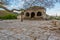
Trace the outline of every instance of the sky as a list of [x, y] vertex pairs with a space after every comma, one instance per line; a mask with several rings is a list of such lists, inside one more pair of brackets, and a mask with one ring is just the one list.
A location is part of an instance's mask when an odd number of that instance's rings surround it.
[[[12, 9], [19, 9], [23, 8], [24, 2], [23, 0], [8, 0], [9, 4], [10, 3], [8, 7], [7, 8], [11, 10]], [[56, 15], [60, 16], [60, 4], [58, 3], [56, 3], [54, 7], [55, 8], [48, 9], [46, 10], [46, 14], [55, 16]], [[27, 1], [28, 1], [29, 0], [27, 0]]]
[[57, 4], [53, 7], [55, 8], [47, 9], [46, 13], [49, 15], [51, 15], [56, 16], [56, 15], [60, 16], [60, 4], [59, 3], [55, 3]]

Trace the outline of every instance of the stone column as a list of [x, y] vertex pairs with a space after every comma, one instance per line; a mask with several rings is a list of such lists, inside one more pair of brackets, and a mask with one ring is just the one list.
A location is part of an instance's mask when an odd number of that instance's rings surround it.
[[37, 16], [37, 12], [35, 12], [35, 19]]
[[23, 16], [24, 12], [22, 12], [21, 15], [21, 22], [23, 22]]
[[29, 12], [29, 18], [31, 18], [31, 12]]

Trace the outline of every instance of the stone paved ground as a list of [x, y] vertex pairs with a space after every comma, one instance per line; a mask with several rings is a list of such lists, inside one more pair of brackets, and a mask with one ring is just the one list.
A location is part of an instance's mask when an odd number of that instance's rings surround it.
[[60, 21], [58, 21], [58, 22], [59, 26], [58, 24], [55, 28], [54, 26], [52, 22], [53, 21], [44, 21], [30, 20], [25, 20], [22, 22], [19, 20], [2, 20], [4, 21], [0, 21], [0, 40], [60, 40], [60, 29], [57, 29], [60, 27]]

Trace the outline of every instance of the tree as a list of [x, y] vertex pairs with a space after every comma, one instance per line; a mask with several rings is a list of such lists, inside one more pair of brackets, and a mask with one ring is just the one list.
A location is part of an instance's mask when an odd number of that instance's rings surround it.
[[[12, 10], [10, 10], [7, 7], [11, 5], [11, 2], [13, 2], [13, 0], [10, 0], [10, 1], [9, 0], [0, 0], [0, 8], [2, 8], [5, 9], [6, 11], [13, 12], [14, 10], [17, 10], [17, 9], [12, 9]], [[12, 1], [10, 2], [10, 1]]]
[[25, 2], [24, 6], [25, 8], [33, 6], [41, 6], [47, 8], [51, 8], [55, 6], [55, 3], [60, 2], [60, 0], [24, 0]]
[[[22, 0], [24, 1], [23, 8], [26, 8], [24, 9], [34, 6], [41, 6], [46, 8], [50, 8], [54, 7], [56, 2], [60, 2], [60, 0]], [[13, 12], [13, 8], [12, 10], [7, 9], [7, 6], [10, 6], [11, 4], [12, 3], [16, 5], [17, 5], [18, 2], [20, 2], [20, 0], [0, 0], [0, 8], [2, 8], [10, 12]], [[13, 3], [14, 1], [15, 3]], [[15, 10], [17, 10], [16, 8]], [[15, 1], [16, 1], [17, 2], [15, 2]]]

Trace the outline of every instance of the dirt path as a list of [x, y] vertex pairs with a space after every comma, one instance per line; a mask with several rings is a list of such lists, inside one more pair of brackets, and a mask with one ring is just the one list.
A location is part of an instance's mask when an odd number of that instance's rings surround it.
[[52, 21], [40, 21], [34, 20], [36, 21], [32, 20], [25, 20], [22, 22], [19, 20], [2, 20], [4, 21], [0, 21], [0, 40], [60, 40], [60, 30], [56, 29], [58, 28], [58, 26], [56, 27], [55, 28], [53, 24]]

